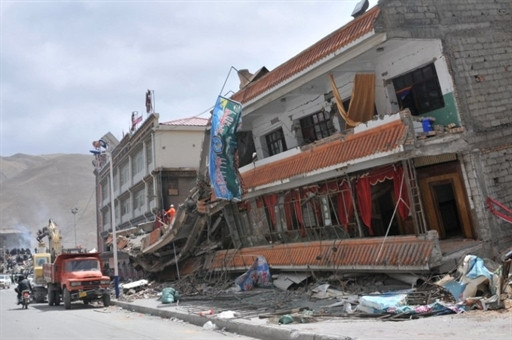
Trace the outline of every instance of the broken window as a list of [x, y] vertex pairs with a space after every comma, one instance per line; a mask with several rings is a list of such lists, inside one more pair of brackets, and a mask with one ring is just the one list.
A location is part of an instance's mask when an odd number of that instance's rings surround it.
[[287, 150], [286, 143], [284, 136], [284, 134], [282, 128], [273, 131], [266, 135], [265, 134], [265, 138], [269, 155], [270, 156], [278, 154]]
[[393, 84], [399, 105], [401, 110], [408, 108], [412, 115], [417, 115], [422, 114], [444, 107], [444, 102], [439, 82], [434, 64], [430, 64], [413, 71], [393, 79]]
[[334, 125], [333, 125], [331, 113], [326, 111], [322, 110], [306, 117], [300, 119], [300, 123], [303, 140], [306, 144], [328, 137], [334, 133], [335, 131]]

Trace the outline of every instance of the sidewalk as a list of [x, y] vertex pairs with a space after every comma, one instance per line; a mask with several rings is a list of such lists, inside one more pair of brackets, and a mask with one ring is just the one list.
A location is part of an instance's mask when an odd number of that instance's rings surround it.
[[[156, 297], [129, 301], [112, 300], [112, 304], [127, 310], [143, 314], [155, 315], [165, 318], [175, 318], [202, 327], [206, 322], [211, 321], [220, 329], [224, 329], [229, 332], [260, 339], [325, 340], [404, 339], [501, 339], [512, 338], [512, 315], [510, 310], [488, 311], [469, 311], [465, 313], [426, 317], [414, 320], [408, 320], [392, 322], [374, 318], [350, 317], [339, 317], [315, 318], [316, 322], [302, 323], [278, 324], [277, 318], [260, 318], [257, 311], [243, 315], [236, 314], [235, 318], [225, 319], [220, 317], [226, 309], [184, 302], [167, 304], [162, 304]], [[200, 311], [213, 309], [213, 315], [199, 316]], [[236, 305], [233, 310], [237, 314]]]

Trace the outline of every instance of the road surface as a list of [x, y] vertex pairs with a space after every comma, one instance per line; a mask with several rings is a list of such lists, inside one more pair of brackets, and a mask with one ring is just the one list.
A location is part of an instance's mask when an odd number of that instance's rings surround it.
[[85, 305], [80, 302], [73, 303], [71, 310], [65, 310], [62, 304], [58, 306], [50, 306], [46, 303], [36, 304], [31, 304], [26, 311], [15, 303], [16, 293], [11, 289], [0, 290], [0, 340], [29, 339], [43, 340], [48, 339], [56, 340], [60, 339], [71, 340], [85, 339], [89, 340], [96, 339], [121, 339], [125, 340], [134, 339], [206, 339], [211, 340], [248, 339], [252, 338], [237, 335], [216, 330], [210, 330], [182, 322], [178, 320], [164, 319], [127, 311], [114, 306], [105, 308], [101, 305]]

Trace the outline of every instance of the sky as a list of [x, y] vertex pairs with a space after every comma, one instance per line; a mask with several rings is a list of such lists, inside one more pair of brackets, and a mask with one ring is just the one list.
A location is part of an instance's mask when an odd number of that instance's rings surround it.
[[[88, 1], [0, 0], [0, 156], [7, 157], [20, 153], [34, 155], [64, 153], [88, 154], [93, 142], [109, 131], [119, 140], [130, 130], [132, 112], [136, 111], [146, 119], [145, 96], [148, 89], [154, 93], [154, 109], [160, 116], [160, 122], [192, 117], [209, 118], [209, 112], [219, 95], [229, 96], [240, 88], [236, 70], [246, 69], [253, 73], [262, 67], [272, 70], [335, 30], [352, 20], [351, 14], [360, 0], [276, 1], [250, 1], [238, 0], [224, 1], [192, 0], [182, 1], [162, 0], [158, 1], [94, 0]], [[378, 0], [372, 0], [369, 7], [375, 6]]]

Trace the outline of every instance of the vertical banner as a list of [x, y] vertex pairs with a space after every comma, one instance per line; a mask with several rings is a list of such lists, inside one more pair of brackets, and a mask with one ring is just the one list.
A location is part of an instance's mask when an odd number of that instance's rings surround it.
[[225, 97], [219, 96], [214, 108], [211, 122], [210, 143], [209, 168], [209, 172], [211, 183], [217, 198], [227, 200], [240, 200], [242, 192], [235, 156], [236, 157], [237, 144], [236, 133], [241, 122], [241, 117], [242, 105]]

